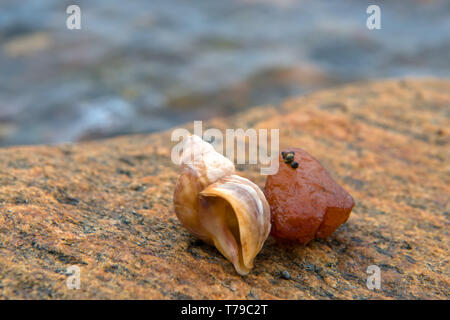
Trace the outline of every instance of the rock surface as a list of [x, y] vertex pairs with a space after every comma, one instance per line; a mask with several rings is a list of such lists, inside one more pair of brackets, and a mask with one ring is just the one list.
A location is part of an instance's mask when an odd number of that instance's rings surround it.
[[[172, 195], [179, 169], [170, 161], [170, 131], [152, 135], [126, 136], [108, 140], [69, 145], [0, 148], [0, 298], [87, 299], [186, 299], [191, 298], [246, 299], [369, 299], [449, 299], [448, 226], [450, 184], [449, 167], [449, 131], [450, 81], [426, 79], [421, 80], [396, 80], [342, 87], [291, 100], [276, 108], [271, 106], [256, 108], [230, 118], [210, 120], [207, 126], [219, 128], [280, 128], [280, 147], [298, 146], [312, 154], [353, 197], [356, 203], [349, 220], [326, 239], [311, 241], [307, 246], [281, 243], [270, 237], [255, 261], [255, 267], [249, 275], [241, 278], [216, 249], [198, 241], [180, 225], [173, 212]], [[372, 264], [381, 268], [381, 289], [369, 290], [366, 285], [367, 268]], [[81, 272], [81, 290], [69, 290], [66, 285], [68, 266], [77, 265]], [[256, 167], [240, 166], [241, 173], [263, 187], [265, 180]]]

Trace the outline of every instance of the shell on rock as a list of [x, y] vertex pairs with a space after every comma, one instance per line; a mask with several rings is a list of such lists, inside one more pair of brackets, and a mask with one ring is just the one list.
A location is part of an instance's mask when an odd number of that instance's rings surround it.
[[258, 186], [249, 180], [235, 174], [235, 168], [231, 161], [214, 150], [212, 145], [202, 140], [199, 136], [189, 135], [185, 139], [181, 156], [181, 174], [176, 184], [173, 201], [176, 214], [183, 226], [196, 236], [206, 242], [212, 244], [232, 263], [239, 274], [246, 275], [253, 267], [253, 262], [270, 232], [270, 207], [263, 193]]

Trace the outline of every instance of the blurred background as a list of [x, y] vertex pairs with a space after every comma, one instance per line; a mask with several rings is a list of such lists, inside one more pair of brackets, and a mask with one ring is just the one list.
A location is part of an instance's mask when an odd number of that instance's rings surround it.
[[[106, 0], [0, 0], [0, 146], [88, 140], [123, 134], [159, 131], [184, 122], [228, 114], [261, 104], [279, 104], [285, 98], [344, 83], [390, 77], [417, 76], [450, 77], [450, 0], [392, 0], [386, 1], [344, 0], [131, 0], [124, 1]], [[366, 7], [374, 3], [381, 7], [381, 30], [368, 30], [366, 26]], [[66, 26], [66, 8], [73, 3], [81, 7], [81, 30], [69, 30]]]

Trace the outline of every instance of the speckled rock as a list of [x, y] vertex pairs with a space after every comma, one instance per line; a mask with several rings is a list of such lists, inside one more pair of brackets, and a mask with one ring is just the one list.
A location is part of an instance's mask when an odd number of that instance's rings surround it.
[[[189, 298], [248, 299], [368, 299], [449, 299], [448, 225], [450, 184], [449, 165], [449, 131], [450, 81], [426, 79], [422, 80], [396, 80], [342, 87], [287, 101], [283, 106], [255, 108], [227, 119], [213, 119], [207, 123], [210, 128], [280, 128], [280, 147], [297, 146], [312, 154], [354, 198], [355, 206], [348, 221], [326, 239], [314, 240], [306, 245], [281, 243], [270, 237], [256, 259], [253, 271], [244, 277], [238, 275], [231, 264], [214, 248], [195, 239], [177, 220], [172, 205], [172, 194], [179, 170], [170, 160], [170, 131], [151, 135], [126, 136], [108, 140], [69, 145], [0, 148], [0, 298], [51, 299], [185, 299]], [[378, 265], [381, 270], [381, 289], [369, 290], [366, 285], [368, 265]], [[68, 290], [66, 270], [74, 264], [81, 270], [81, 289]], [[240, 165], [240, 173], [263, 187], [265, 180], [256, 167]]]

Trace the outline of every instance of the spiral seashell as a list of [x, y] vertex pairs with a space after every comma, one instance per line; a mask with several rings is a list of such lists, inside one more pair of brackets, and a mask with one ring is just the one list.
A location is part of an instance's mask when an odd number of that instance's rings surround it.
[[231, 161], [214, 150], [213, 146], [194, 135], [189, 135], [185, 140], [181, 157], [181, 174], [176, 185], [174, 195], [174, 205], [176, 214], [182, 225], [199, 238], [208, 243], [212, 244], [232, 263], [239, 274], [246, 275], [253, 267], [253, 260], [260, 250], [270, 231], [270, 208], [266, 199], [259, 187], [249, 180], [234, 174], [235, 168]]

